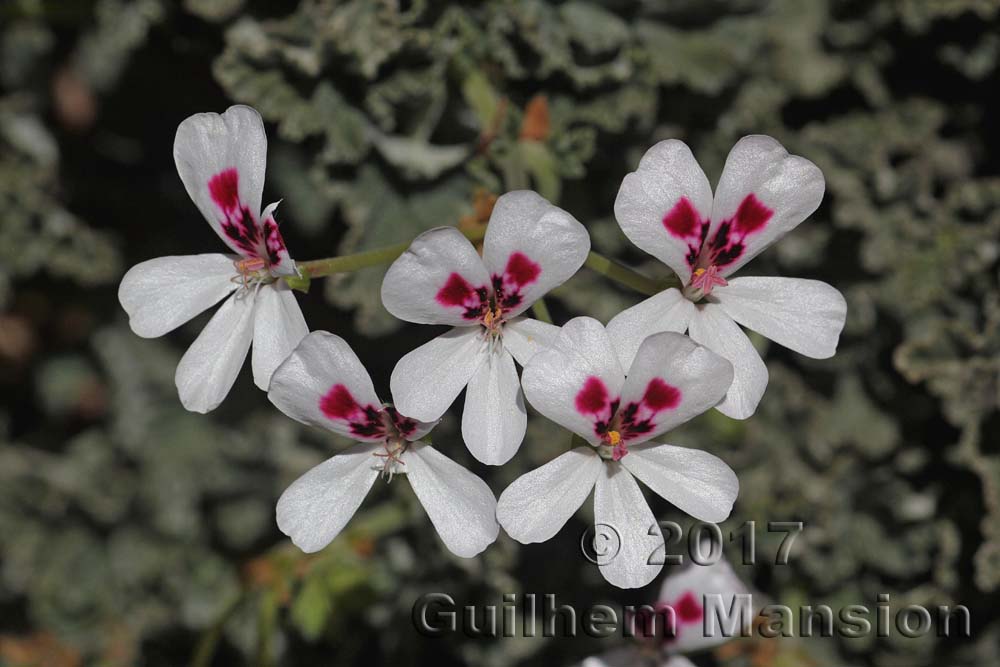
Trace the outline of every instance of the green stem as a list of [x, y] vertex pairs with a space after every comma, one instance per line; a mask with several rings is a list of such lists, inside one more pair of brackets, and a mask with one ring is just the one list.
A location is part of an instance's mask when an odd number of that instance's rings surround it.
[[274, 591], [264, 591], [258, 608], [257, 631], [257, 667], [268, 667], [272, 666], [273, 648], [273, 639], [277, 618], [277, 600]]
[[[323, 259], [301, 262], [297, 262], [296, 266], [302, 277], [308, 279], [327, 276], [339, 273], [345, 273], [392, 262], [405, 252], [410, 247], [412, 240], [402, 243], [353, 254]], [[461, 232], [473, 243], [481, 241], [485, 235], [485, 229], [475, 229]]]
[[552, 318], [544, 299], [540, 298], [532, 305], [532, 310], [535, 318], [549, 324], [553, 324]]
[[623, 285], [648, 296], [654, 295], [670, 287], [679, 286], [679, 281], [675, 276], [668, 281], [661, 282], [649, 278], [607, 257], [591, 251], [585, 262], [585, 266]]
[[200, 638], [191, 661], [192, 667], [209, 667], [216, 650], [218, 643], [225, 625], [236, 612], [247, 597], [246, 590], [232, 599], [223, 609], [210, 628]]
[[[353, 254], [296, 263], [300, 275], [285, 278], [289, 286], [307, 292], [310, 279], [342, 273], [347, 273], [374, 266], [391, 263], [409, 248], [411, 241]], [[654, 280], [592, 250], [584, 263], [588, 268], [640, 293], [649, 296], [656, 294], [670, 287], [680, 286], [676, 277], [663, 281]], [[461, 232], [473, 243], [482, 241], [485, 235], [485, 229], [476, 229]], [[538, 311], [543, 311], [547, 316], [547, 310], [542, 303], [535, 311], [536, 317], [546, 320]]]

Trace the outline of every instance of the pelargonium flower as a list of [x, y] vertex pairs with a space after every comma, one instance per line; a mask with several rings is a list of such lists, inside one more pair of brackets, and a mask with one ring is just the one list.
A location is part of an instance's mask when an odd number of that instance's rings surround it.
[[528, 402], [542, 414], [586, 440], [587, 445], [574, 448], [513, 482], [499, 497], [497, 519], [509, 535], [523, 544], [542, 542], [554, 536], [594, 489], [595, 524], [614, 528], [620, 540], [620, 553], [598, 567], [607, 581], [624, 589], [647, 585], [662, 569], [651, 556], [663, 543], [662, 533], [634, 478], [687, 513], [702, 521], [719, 522], [729, 516], [739, 489], [736, 475], [722, 460], [706, 452], [652, 441], [658, 436], [716, 405], [732, 382], [733, 371], [730, 362], [677, 333], [659, 333], [643, 341], [628, 372], [623, 371], [613, 340], [599, 322], [586, 316], [570, 320], [548, 347], [538, 352], [524, 369], [522, 381]]
[[537, 349], [558, 332], [558, 328], [520, 315], [540, 297], [572, 276], [582, 265], [590, 249], [589, 237], [582, 224], [532, 191], [516, 191], [502, 195], [495, 204], [486, 232], [481, 259], [472, 244], [455, 228], [440, 227], [421, 234], [387, 272], [381, 290], [382, 301], [390, 314], [413, 323], [450, 325], [454, 328], [402, 357], [391, 374], [391, 388], [400, 410], [425, 422], [439, 418], [467, 385], [462, 422], [462, 436], [471, 453], [481, 462], [497, 466], [506, 462], [517, 452], [526, 430], [527, 417], [514, 360], [524, 366]]
[[272, 372], [309, 331], [292, 292], [279, 277], [296, 273], [274, 218], [275, 203], [260, 211], [266, 160], [266, 138], [260, 114], [248, 106], [232, 106], [223, 114], [199, 113], [181, 122], [174, 143], [175, 163], [186, 190], [213, 229], [234, 253], [160, 257], [134, 266], [123, 276], [118, 298], [128, 314], [131, 329], [141, 337], [157, 337], [173, 330], [229, 295], [182, 358], [174, 375], [181, 401], [186, 409], [206, 413], [219, 405], [233, 385], [253, 340], [252, 368], [255, 384], [266, 391]]
[[318, 426], [358, 441], [356, 445], [309, 470], [289, 486], [277, 502], [277, 525], [303, 552], [316, 552], [331, 542], [351, 519], [379, 475], [389, 478], [404, 473], [446, 547], [457, 556], [469, 558], [478, 554], [496, 539], [499, 529], [495, 516], [496, 498], [483, 480], [421, 440], [437, 422], [421, 422], [406, 416], [392, 405], [380, 402], [368, 373], [346, 341], [335, 335], [320, 331], [309, 334], [273, 374], [268, 397], [284, 414], [305, 424]]
[[[650, 631], [641, 634], [657, 643], [662, 651], [668, 654], [686, 653], [707, 649], [724, 643], [733, 637], [725, 633], [720, 623], [705, 627], [706, 607], [710, 612], [712, 607], [724, 609], [727, 614], [740, 608], [738, 603], [734, 606], [736, 596], [750, 593], [749, 588], [740, 580], [727, 560], [721, 556], [714, 563], [702, 565], [691, 562], [678, 572], [665, 578], [661, 586], [657, 602], [653, 606], [654, 611], [674, 615], [674, 624], [663, 624], [661, 619], [646, 616], [644, 629]], [[752, 619], [748, 617], [744, 621], [749, 624]]]
[[818, 207], [825, 188], [823, 173], [810, 161], [790, 154], [770, 136], [746, 136], [731, 149], [714, 196], [708, 180], [685, 143], [675, 140], [662, 141], [648, 150], [636, 171], [625, 176], [615, 203], [615, 214], [624, 233], [635, 245], [668, 265], [679, 276], [683, 289], [670, 288], [620, 313], [608, 323], [609, 332], [621, 341], [622, 364], [628, 365], [646, 336], [662, 331], [687, 332], [695, 340], [730, 360], [735, 368], [734, 381], [718, 409], [729, 417], [743, 419], [753, 414], [765, 390], [768, 378], [767, 368], [738, 323], [790, 349], [816, 359], [833, 356], [846, 318], [846, 302], [838, 290], [821, 281], [779, 277], [731, 277], [734, 272], [798, 225]]
[[663, 580], [657, 602], [642, 611], [633, 619], [626, 619], [626, 623], [633, 624], [639, 641], [584, 660], [580, 667], [633, 667], [637, 665], [661, 665], [665, 667], [694, 667], [684, 654], [715, 647], [732, 639], [719, 622], [708, 628], [705, 623], [706, 607], [710, 604], [723, 610], [727, 615], [741, 608], [735, 601], [737, 595], [749, 594], [750, 590], [739, 578], [723, 556], [713, 563], [704, 565], [692, 563]]

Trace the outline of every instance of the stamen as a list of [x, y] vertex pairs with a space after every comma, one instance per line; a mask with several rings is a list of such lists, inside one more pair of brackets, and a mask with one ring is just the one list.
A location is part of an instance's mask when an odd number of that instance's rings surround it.
[[617, 430], [608, 430], [603, 434], [601, 438], [605, 445], [599, 447], [599, 452], [603, 458], [608, 458], [609, 452], [611, 460], [618, 461], [623, 457], [628, 454], [628, 448], [626, 443], [622, 438], [621, 433]]
[[245, 295], [252, 288], [258, 288], [262, 285], [274, 282], [275, 278], [270, 273], [269, 266], [264, 259], [255, 257], [236, 259], [233, 263], [237, 271], [237, 275], [232, 277], [231, 281], [237, 283], [243, 288], [241, 294]]
[[628, 448], [626, 443], [622, 442], [615, 445], [612, 452], [612, 458], [614, 461], [618, 461], [628, 454]]
[[719, 274], [719, 268], [713, 264], [707, 268], [698, 268], [693, 273], [686, 291], [688, 297], [696, 300], [711, 294], [712, 291], [715, 286], [725, 286], [729, 283]]
[[373, 456], [386, 459], [381, 465], [381, 476], [390, 483], [396, 471], [396, 465], [405, 466], [405, 462], [401, 460], [401, 456], [405, 451], [407, 447], [406, 441], [400, 439], [396, 440], [387, 439], [384, 443], [384, 453], [374, 452]]
[[494, 306], [496, 307], [487, 310], [483, 317], [483, 323], [488, 329], [492, 329], [501, 323], [502, 311], [499, 306]]

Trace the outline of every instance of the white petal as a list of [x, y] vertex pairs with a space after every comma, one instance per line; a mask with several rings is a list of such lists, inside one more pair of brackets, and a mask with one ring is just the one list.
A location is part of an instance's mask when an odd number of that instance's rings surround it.
[[181, 402], [187, 410], [203, 413], [210, 411], [219, 405], [229, 392], [245, 360], [253, 336], [254, 292], [239, 292], [226, 300], [182, 357], [176, 370], [175, 381]]
[[567, 322], [551, 345], [536, 354], [522, 372], [522, 385], [528, 402], [546, 417], [595, 444], [601, 440], [593, 428], [597, 417], [610, 418], [599, 411], [591, 412], [581, 410], [579, 398], [586, 387], [595, 384], [603, 393], [604, 400], [601, 409], [606, 411], [619, 394], [624, 381], [624, 374], [604, 328], [597, 320], [587, 317], [578, 317]]
[[[208, 182], [215, 175], [227, 169], [235, 168], [238, 172], [237, 193], [239, 202], [248, 207], [254, 216], [259, 216], [266, 166], [267, 141], [261, 117], [254, 108], [236, 104], [222, 114], [210, 113], [199, 113], [186, 118], [179, 126], [175, 135], [174, 156], [179, 175], [192, 199], [214, 228], [219, 209], [209, 190]], [[227, 237], [220, 233], [223, 239], [228, 241]]]
[[731, 362], [734, 370], [734, 378], [725, 398], [716, 406], [723, 414], [736, 419], [746, 419], [754, 413], [767, 385], [768, 370], [746, 335], [718, 304], [699, 304], [689, 325], [689, 334], [693, 339]]
[[418, 441], [431, 431], [440, 421], [440, 419], [426, 422], [420, 421], [402, 414], [397, 409], [396, 413], [399, 419], [403, 420], [410, 430], [403, 429], [398, 422], [397, 427], [405, 440], [412, 442]]
[[488, 356], [488, 342], [482, 337], [482, 327], [458, 327], [432, 340], [402, 357], [393, 369], [390, 381], [394, 404], [402, 414], [427, 422], [436, 420], [445, 412]]
[[514, 539], [523, 544], [543, 542], [554, 536], [589, 496], [599, 475], [602, 474], [603, 462], [591, 447], [577, 447], [563, 454], [546, 464], [518, 478], [505, 489], [498, 500], [497, 517], [504, 530]]
[[265, 259], [276, 274], [287, 273], [291, 263], [275, 221], [271, 215], [261, 216], [261, 201], [266, 163], [267, 142], [262, 121], [257, 111], [247, 106], [238, 105], [229, 108], [224, 114], [200, 113], [185, 119], [178, 128], [174, 144], [174, 157], [178, 172], [189, 195], [215, 231], [231, 249], [244, 256]]
[[462, 420], [462, 433], [465, 444], [477, 460], [488, 465], [501, 465], [509, 461], [518, 450], [524, 437], [527, 421], [527, 416], [520, 384], [512, 356], [498, 347], [476, 371], [468, 384]]
[[669, 266], [680, 278], [683, 284], [687, 284], [692, 270], [692, 262], [700, 250], [702, 226], [708, 223], [712, 208], [712, 191], [708, 180], [686, 144], [677, 140], [665, 140], [655, 145], [645, 153], [636, 171], [627, 175], [623, 181], [614, 205], [615, 215], [625, 235], [637, 246]]
[[[659, 601], [667, 604], [674, 605], [687, 595], [693, 595], [699, 606], [704, 610], [706, 595], [719, 595], [722, 607], [728, 611], [733, 605], [735, 596], [751, 593], [749, 589], [739, 578], [725, 559], [721, 558], [712, 565], [698, 565], [693, 563], [681, 571], [665, 578], [659, 596]], [[677, 623], [677, 635], [670, 645], [674, 650], [687, 652], [709, 648], [729, 641], [732, 637], [725, 633], [720, 624], [715, 624], [715, 633], [706, 633], [704, 622]], [[737, 602], [733, 612], [741, 607]], [[748, 623], [753, 619], [747, 618]]]
[[158, 337], [174, 329], [216, 303], [238, 287], [232, 280], [237, 274], [232, 259], [220, 254], [201, 254], [203, 255], [161, 257], [143, 262], [131, 268], [122, 279], [118, 294], [122, 306], [129, 316], [129, 324], [135, 334], [147, 338]]
[[728, 286], [716, 288], [713, 294], [727, 314], [737, 322], [784, 346], [810, 357], [820, 359], [833, 357], [846, 317], [846, 301], [838, 290], [821, 281], [791, 278], [743, 277], [730, 280]]
[[503, 345], [514, 357], [518, 364], [524, 367], [539, 350], [551, 344], [558, 335], [560, 328], [556, 326], [536, 319], [525, 317], [519, 317], [504, 323], [503, 328]]
[[661, 667], [698, 667], [684, 656], [680, 655], [671, 655]]
[[659, 573], [662, 568], [662, 560], [656, 557], [657, 552], [662, 549], [664, 542], [660, 528], [647, 503], [638, 485], [629, 472], [617, 462], [606, 461], [596, 481], [594, 504], [595, 525], [613, 527], [619, 539], [620, 548], [615, 557], [600, 561], [599, 568], [601, 573], [608, 582], [620, 588], [638, 588], [651, 582]]
[[252, 366], [255, 384], [261, 389], [267, 392], [272, 373], [309, 332], [300, 308], [296, 301], [294, 294], [284, 281], [280, 280], [270, 285], [260, 288], [257, 298], [256, 312], [254, 316], [254, 330], [252, 352]]
[[483, 245], [483, 260], [496, 286], [498, 277], [503, 287], [504, 298], [512, 300], [510, 307], [501, 304], [508, 317], [521, 313], [544, 294], [567, 280], [580, 269], [590, 250], [590, 240], [586, 229], [569, 213], [551, 204], [537, 193], [530, 191], [515, 191], [504, 194], [497, 200], [492, 212]]
[[413, 443], [403, 457], [407, 478], [442, 540], [450, 551], [459, 557], [468, 558], [474, 557], [495, 541], [499, 531], [496, 515], [496, 499], [489, 487], [483, 480], [431, 447], [422, 443]]
[[409, 248], [389, 267], [381, 287], [381, 298], [386, 309], [397, 318], [414, 323], [429, 324], [470, 325], [478, 321], [482, 296], [491, 293], [490, 277], [474, 247], [464, 235], [453, 227], [439, 227], [423, 233], [414, 239]]
[[[587, 657], [575, 667], [653, 667], [656, 663], [649, 661], [648, 657], [643, 651], [643, 647], [638, 642], [614, 648], [598, 655]], [[628, 623], [625, 618], [618, 621]]]
[[354, 439], [380, 441], [384, 439], [384, 433], [371, 432], [369, 413], [381, 413], [382, 407], [367, 371], [347, 342], [338, 336], [324, 331], [316, 331], [305, 336], [295, 349], [272, 374], [268, 399], [286, 415], [300, 422], [321, 427]]
[[651, 297], [623, 311], [610, 320], [607, 326], [608, 334], [618, 354], [622, 367], [627, 369], [631, 366], [640, 345], [647, 337], [653, 334], [668, 331], [682, 333], [686, 331], [695, 307], [677, 288], [670, 288]]
[[699, 521], [718, 523], [724, 521], [730, 514], [739, 490], [738, 478], [729, 466], [719, 458], [707, 452], [683, 447], [648, 442], [629, 448], [628, 454], [621, 459], [621, 464], [656, 493]]
[[367, 443], [356, 445], [309, 470], [286, 489], [277, 503], [276, 516], [279, 529], [291, 538], [294, 544], [307, 554], [319, 551], [335, 538], [355, 513], [379, 475], [374, 454], [382, 449], [380, 443]]
[[[768, 136], [752, 135], [743, 138], [734, 146], [727, 158], [716, 192], [712, 213], [712, 223], [706, 242], [706, 253], [717, 240], [722, 246], [730, 248], [736, 256], [730, 261], [717, 262], [710, 259], [705, 263], [719, 264], [722, 275], [729, 275], [794, 228], [817, 209], [822, 199], [825, 187], [824, 177], [818, 167], [807, 159], [789, 154], [779, 142]], [[716, 235], [727, 221], [729, 229], [725, 238]]]
[[633, 414], [633, 423], [643, 425], [643, 431], [631, 437], [627, 431], [628, 423], [623, 416], [622, 435], [630, 444], [646, 441], [689, 420], [716, 405], [723, 397], [733, 381], [733, 367], [730, 362], [707, 348], [678, 333], [666, 332], [652, 335], [644, 340], [629, 371], [621, 393], [620, 414]]

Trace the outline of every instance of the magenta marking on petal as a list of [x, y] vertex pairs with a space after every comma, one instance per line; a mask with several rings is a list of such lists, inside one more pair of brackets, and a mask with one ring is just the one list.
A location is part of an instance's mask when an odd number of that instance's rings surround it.
[[[607, 421], [599, 421], [596, 425], [596, 434], [610, 444], [622, 446], [616, 448], [613, 454], [620, 457], [628, 454], [627, 443], [652, 432], [656, 428], [655, 418], [658, 413], [677, 407], [681, 399], [681, 391], [659, 378], [653, 378], [647, 385], [642, 399], [619, 406], [617, 400], [613, 403], [611, 418]], [[611, 437], [616, 434], [617, 438]]]
[[328, 418], [333, 419], [349, 420], [353, 416], [361, 411], [361, 408], [345, 385], [341, 384], [337, 384], [332, 387], [328, 393], [321, 398], [320, 405], [320, 409]]
[[687, 197], [681, 197], [679, 200], [663, 218], [662, 222], [664, 226], [673, 236], [683, 239], [699, 235], [701, 219], [697, 211]]
[[745, 236], [759, 231], [766, 225], [773, 215], [773, 210], [765, 206], [752, 192], [744, 198], [736, 212], [734, 228], [737, 232]]
[[710, 224], [709, 219], [702, 219], [698, 211], [687, 197], [681, 197], [678, 201], [663, 217], [662, 224], [671, 235], [684, 242], [688, 248], [685, 258], [690, 268], [694, 268]]
[[445, 284], [438, 292], [435, 298], [441, 305], [450, 306], [462, 306], [472, 296], [474, 291], [470, 284], [460, 275], [456, 273], [451, 273]]
[[775, 212], [766, 206], [751, 192], [742, 201], [733, 217], [721, 222], [715, 234], [703, 245], [697, 260], [697, 266], [704, 268], [715, 266], [723, 268], [733, 263], [742, 256], [746, 248], [746, 238], [758, 233], [765, 228]]
[[522, 292], [523, 288], [537, 281], [538, 277], [542, 272], [541, 265], [533, 261], [525, 254], [521, 252], [514, 252], [509, 256], [503, 275], [492, 274], [491, 279], [491, 284], [493, 288], [493, 297], [495, 305], [502, 312], [509, 311], [521, 305], [524, 299]]
[[414, 433], [417, 427], [417, 421], [402, 415], [392, 406], [386, 406], [385, 410], [389, 415], [394, 426], [398, 433], [405, 439], [409, 439]]
[[703, 617], [703, 608], [692, 591], [686, 591], [678, 600], [671, 605], [674, 609], [678, 618], [682, 624], [689, 624], [701, 621]]
[[654, 377], [648, 384], [643, 397], [643, 403], [651, 410], [655, 413], [670, 409], [676, 408], [680, 402], [681, 396], [681, 391], [677, 388], [667, 383], [660, 378]]
[[342, 384], [335, 384], [320, 400], [319, 407], [325, 416], [332, 420], [346, 421], [352, 433], [357, 436], [371, 438], [385, 436], [385, 429], [380, 408], [373, 405], [361, 406], [356, 400], [346, 386]]
[[269, 217], [263, 222], [265, 244], [268, 260], [271, 265], [276, 265], [280, 263], [282, 259], [281, 255], [286, 251], [286, 247], [277, 225], [273, 217]]
[[669, 624], [663, 623], [662, 632], [658, 634], [655, 624], [645, 626], [650, 631], [643, 635], [647, 638], [657, 637], [665, 646], [677, 641], [685, 626], [699, 624], [704, 616], [704, 608], [693, 591], [686, 591], [673, 602], [658, 602], [653, 606], [656, 612], [663, 615], [673, 622]]
[[469, 320], [476, 320], [480, 318], [488, 306], [489, 295], [486, 286], [474, 287], [459, 274], [452, 272], [445, 284], [435, 295], [435, 300], [444, 307], [460, 307], [464, 309], [463, 318]]
[[238, 186], [239, 182], [239, 174], [235, 168], [229, 168], [216, 174], [209, 179], [207, 186], [211, 197], [221, 211], [223, 218], [220, 222], [221, 230], [241, 252], [248, 256], [268, 259], [261, 234], [254, 216], [247, 207], [239, 198]]
[[233, 211], [238, 208], [240, 203], [238, 189], [238, 184], [239, 178], [238, 171], [234, 168], [230, 168], [216, 174], [209, 179], [208, 186], [210, 195], [219, 208], [224, 212], [228, 212]]
[[599, 415], [604, 412], [609, 403], [609, 399], [608, 392], [603, 382], [597, 377], [591, 376], [585, 382], [583, 387], [578, 393], [575, 398], [575, 405], [578, 412], [585, 415]]
[[509, 282], [519, 287], [523, 287], [536, 281], [543, 270], [540, 265], [532, 260], [526, 255], [520, 252], [513, 252], [509, 258], [504, 272], [505, 278], [509, 278]]

